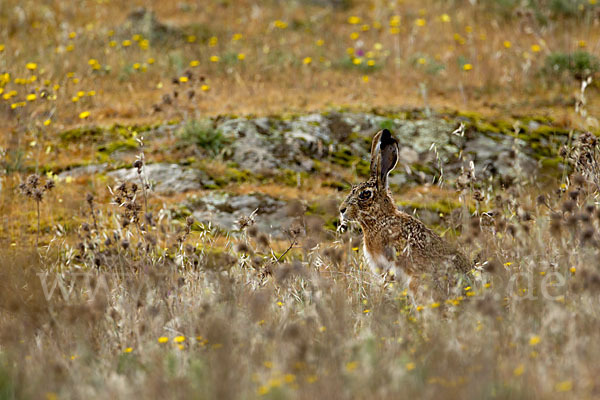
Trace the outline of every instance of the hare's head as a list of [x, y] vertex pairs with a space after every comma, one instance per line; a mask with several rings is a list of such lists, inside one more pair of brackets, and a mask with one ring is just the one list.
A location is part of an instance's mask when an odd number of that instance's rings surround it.
[[344, 226], [346, 221], [356, 221], [364, 225], [369, 221], [383, 214], [392, 212], [395, 208], [393, 201], [388, 192], [388, 174], [397, 165], [399, 149], [398, 142], [387, 128], [378, 132], [373, 138], [371, 151], [370, 177], [367, 181], [354, 186], [349, 194], [340, 206], [341, 222], [340, 226]]

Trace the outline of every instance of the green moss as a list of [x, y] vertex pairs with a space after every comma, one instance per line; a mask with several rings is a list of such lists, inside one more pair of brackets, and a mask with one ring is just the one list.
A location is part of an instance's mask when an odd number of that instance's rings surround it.
[[115, 141], [102, 146], [98, 147], [98, 152], [103, 153], [108, 155], [112, 154], [117, 151], [122, 151], [133, 150], [138, 148], [138, 144], [135, 139], [126, 139], [128, 140]]
[[333, 231], [335, 232], [339, 226], [340, 222], [339, 221], [339, 217], [335, 216], [337, 217], [332, 217], [328, 219], [326, 219], [324, 224], [324, 228], [328, 230]]
[[514, 131], [514, 123], [513, 121], [503, 120], [494, 120], [494, 125], [502, 132], [506, 134], [508, 134]]
[[543, 168], [550, 169], [556, 169], [565, 161], [560, 157], [547, 157], [549, 158], [544, 158], [541, 160], [541, 164]]
[[361, 177], [365, 178], [370, 176], [370, 162], [361, 159], [356, 165], [356, 173]]
[[321, 203], [314, 202], [307, 205], [306, 212], [305, 210], [305, 215], [324, 215], [325, 211]]
[[224, 175], [224, 179], [229, 183], [233, 182], [236, 183], [241, 183], [254, 181], [256, 180], [254, 176], [250, 171], [246, 170], [242, 170], [235, 168], [227, 168], [227, 169]]
[[354, 143], [360, 143], [366, 149], [370, 149], [371, 143], [371, 138], [370, 136], [366, 136], [358, 132], [352, 132], [348, 137], [348, 141]]
[[337, 181], [330, 180], [322, 182], [322, 187], [329, 187], [335, 189], [339, 191], [345, 191], [350, 189], [350, 185]]
[[334, 152], [330, 154], [330, 160], [335, 164], [345, 167], [351, 167], [359, 161], [359, 157], [354, 156], [349, 146], [344, 145], [340, 145], [338, 149]]
[[182, 220], [192, 215], [192, 212], [186, 205], [180, 204], [171, 208], [172, 215], [171, 215], [173, 219], [180, 220]]
[[80, 127], [68, 130], [60, 133], [59, 136], [62, 142], [73, 142], [82, 140], [89, 141], [94, 141], [100, 139], [104, 135], [104, 130], [99, 127], [84, 127]]
[[308, 174], [304, 172], [299, 172], [288, 169], [284, 169], [277, 175], [274, 180], [275, 182], [283, 184], [287, 186], [294, 187], [298, 186], [299, 180], [301, 182], [306, 180], [310, 178]]
[[458, 111], [456, 114], [457, 117], [461, 117], [466, 118], [472, 121], [478, 121], [484, 119], [483, 115], [479, 113], [471, 111]]
[[313, 166], [312, 170], [317, 173], [322, 172], [323, 168], [323, 165], [321, 161], [314, 159], [313, 160]]
[[422, 172], [428, 175], [434, 175], [437, 173], [436, 172], [431, 166], [424, 164], [419, 163], [415, 163], [415, 164], [410, 165], [411, 170], [415, 172]]
[[109, 140], [119, 138], [125, 139], [134, 138], [137, 134], [153, 130], [160, 126], [160, 124], [128, 125], [115, 124], [109, 127], [93, 126], [86, 126], [74, 128], [63, 132], [59, 134], [61, 141], [66, 142], [92, 141]]
[[481, 132], [503, 133], [502, 129], [495, 124], [495, 123], [483, 121], [479, 121], [476, 125], [476, 129]]
[[424, 203], [408, 201], [404, 201], [398, 202], [398, 204], [405, 207], [409, 207], [418, 210], [427, 210], [432, 211], [436, 213], [442, 213], [446, 215], [450, 214], [453, 210], [463, 207], [460, 202], [450, 199], [442, 199], [437, 201], [429, 203]]
[[[249, 171], [231, 167], [227, 167], [223, 173], [216, 173], [213, 169], [208, 166], [205, 161], [198, 162], [194, 160], [193, 164], [195, 168], [199, 169], [205, 172], [214, 183], [203, 183], [203, 186], [207, 189], [221, 189], [232, 183], [240, 184], [239, 183], [255, 182], [259, 181], [259, 177], [253, 174]], [[227, 165], [234, 165], [233, 162]]]
[[568, 136], [569, 134], [569, 130], [563, 128], [559, 128], [554, 126], [541, 125], [531, 133], [534, 134], [538, 136], [542, 136], [549, 137], [557, 135], [561, 136]]

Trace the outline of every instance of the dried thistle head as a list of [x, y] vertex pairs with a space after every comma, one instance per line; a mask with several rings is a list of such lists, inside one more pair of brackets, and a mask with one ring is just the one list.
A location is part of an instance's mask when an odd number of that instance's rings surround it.
[[143, 161], [139, 158], [135, 160], [133, 164], [133, 167], [137, 169], [137, 173], [140, 174], [141, 174], [142, 169], [143, 165]]
[[258, 210], [259, 209], [255, 209], [250, 215], [246, 216], [241, 216], [236, 222], [239, 227], [240, 231], [242, 231], [249, 227], [254, 225], [255, 223], [255, 217]]
[[54, 180], [50, 179], [49, 180], [48, 179], [44, 185], [44, 190], [47, 191], [51, 191], [55, 186], [55, 184]]
[[40, 179], [39, 175], [35, 174], [31, 174], [27, 179], [27, 185], [33, 189], [37, 188], [37, 187], [39, 184]]
[[32, 198], [34, 201], [39, 202], [43, 200], [45, 193], [51, 191], [55, 187], [55, 183], [53, 179], [48, 179], [42, 184], [40, 176], [36, 174], [32, 174], [23, 182], [18, 186], [20, 192], [27, 197]]

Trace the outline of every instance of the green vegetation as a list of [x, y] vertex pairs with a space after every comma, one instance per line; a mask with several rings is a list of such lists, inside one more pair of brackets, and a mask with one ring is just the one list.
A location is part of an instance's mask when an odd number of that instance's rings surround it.
[[547, 56], [543, 70], [547, 74], [553, 75], [567, 73], [574, 78], [580, 80], [597, 74], [600, 69], [600, 59], [594, 55], [584, 51], [575, 51], [577, 52], [569, 53], [556, 52]]
[[193, 120], [186, 121], [184, 124], [177, 132], [178, 137], [182, 146], [190, 145], [191, 144], [196, 146], [205, 151], [210, 155], [217, 155], [228, 142], [228, 139], [218, 130], [214, 128], [213, 121], [208, 119], [202, 120]]

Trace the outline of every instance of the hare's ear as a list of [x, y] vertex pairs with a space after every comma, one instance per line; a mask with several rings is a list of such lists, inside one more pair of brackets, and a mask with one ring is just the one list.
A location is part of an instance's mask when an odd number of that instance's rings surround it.
[[378, 170], [380, 163], [380, 141], [383, 131], [383, 130], [377, 132], [372, 141], [371, 152], [371, 156], [370, 171], [371, 177], [376, 179], [379, 174], [379, 170]]
[[398, 142], [392, 135], [388, 129], [384, 129], [376, 134], [373, 141], [372, 146], [371, 175], [375, 177], [379, 188], [387, 188], [388, 175], [392, 169], [396, 166], [398, 160], [399, 148]]

